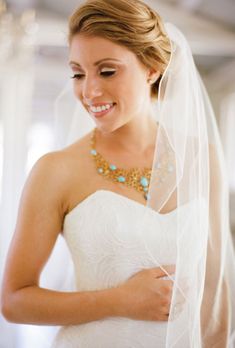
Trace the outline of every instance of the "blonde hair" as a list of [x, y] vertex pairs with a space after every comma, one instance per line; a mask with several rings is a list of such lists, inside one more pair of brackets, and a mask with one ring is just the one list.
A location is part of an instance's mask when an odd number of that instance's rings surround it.
[[69, 34], [68, 39], [70, 44], [74, 35], [81, 33], [93, 36], [99, 36], [110, 40], [115, 43], [125, 46], [134, 53], [146, 67], [157, 69], [161, 74], [157, 81], [151, 87], [151, 98], [157, 98], [160, 79], [168, 64], [170, 57], [171, 50], [170, 41], [164, 28], [163, 22], [158, 13], [140, 0], [88, 0], [71, 15], [69, 22]]

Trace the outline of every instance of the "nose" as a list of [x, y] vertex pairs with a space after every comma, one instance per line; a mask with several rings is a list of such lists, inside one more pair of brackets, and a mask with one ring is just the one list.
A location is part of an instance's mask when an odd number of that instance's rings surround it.
[[82, 84], [82, 96], [84, 99], [85, 100], [90, 100], [96, 97], [102, 96], [102, 87], [100, 81], [94, 77], [85, 77]]

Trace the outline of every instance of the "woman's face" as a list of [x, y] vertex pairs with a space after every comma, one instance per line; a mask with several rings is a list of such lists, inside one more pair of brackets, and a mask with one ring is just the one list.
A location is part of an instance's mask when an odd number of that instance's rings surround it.
[[87, 36], [78, 34], [73, 37], [70, 47], [70, 65], [73, 72], [74, 82], [74, 90], [76, 97], [80, 100], [95, 122], [97, 127], [105, 132], [110, 132], [115, 130], [130, 122], [139, 122], [140, 118], [148, 115], [151, 102], [150, 93], [150, 85], [147, 80], [151, 78], [149, 70], [140, 62], [135, 54], [124, 46], [119, 45], [107, 39], [95, 36]]

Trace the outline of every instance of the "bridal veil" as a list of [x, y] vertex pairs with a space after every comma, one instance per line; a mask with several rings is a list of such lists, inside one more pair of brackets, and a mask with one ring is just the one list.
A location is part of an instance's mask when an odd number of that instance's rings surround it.
[[[171, 55], [169, 63], [160, 81], [158, 99], [152, 103], [153, 116], [158, 124], [154, 158], [147, 206], [159, 213], [171, 195], [176, 195], [177, 199], [175, 232], [177, 246], [176, 272], [174, 276], [168, 275], [174, 282], [173, 294], [169, 317], [165, 347], [186, 348], [185, 341], [188, 348], [234, 347], [235, 309], [234, 297], [235, 291], [235, 269], [234, 254], [229, 222], [229, 201], [228, 182], [222, 148], [215, 117], [206, 90], [195, 66], [190, 48], [184, 36], [173, 24], [165, 23], [165, 29], [171, 41]], [[80, 103], [74, 99], [72, 88], [68, 85], [56, 100], [55, 137], [57, 150], [79, 139], [96, 126]], [[189, 215], [185, 216], [181, 207], [189, 203], [193, 205]], [[166, 225], [162, 224], [162, 239], [167, 238]], [[175, 246], [166, 240], [169, 256]], [[155, 265], [163, 268], [157, 258], [152, 256]]]

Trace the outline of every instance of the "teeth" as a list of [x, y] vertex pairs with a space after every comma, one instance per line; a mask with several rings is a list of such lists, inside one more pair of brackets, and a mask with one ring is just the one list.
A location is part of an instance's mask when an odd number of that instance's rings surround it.
[[103, 111], [108, 110], [112, 107], [113, 104], [109, 105], [111, 104], [109, 104], [105, 105], [96, 107], [92, 106], [90, 107], [91, 111], [95, 113], [95, 112], [99, 112]]

